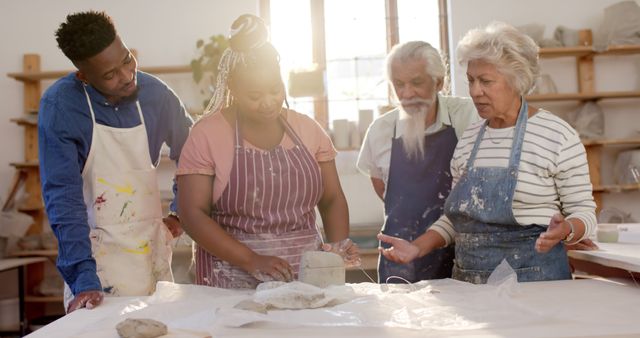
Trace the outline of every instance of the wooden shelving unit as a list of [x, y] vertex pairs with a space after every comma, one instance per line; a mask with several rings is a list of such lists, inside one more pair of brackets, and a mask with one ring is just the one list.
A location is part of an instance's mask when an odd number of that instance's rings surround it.
[[[610, 46], [604, 51], [596, 51], [591, 47], [590, 34], [583, 34], [588, 39], [580, 42], [584, 46], [555, 48], [541, 48], [539, 52], [539, 58], [574, 57], [576, 61], [578, 85], [579, 91], [576, 93], [567, 93], [532, 95], [527, 96], [527, 100], [532, 102], [539, 101], [595, 101], [607, 99], [633, 99], [640, 98], [640, 90], [630, 91], [596, 92], [595, 84], [594, 57], [603, 56], [614, 56], [640, 54], [640, 45], [626, 45]], [[602, 207], [602, 194], [607, 193], [613, 193], [640, 190], [640, 184], [622, 185], [603, 185], [601, 177], [601, 155], [603, 147], [614, 146], [629, 146], [640, 145], [640, 138], [626, 138], [618, 139], [583, 140], [586, 149], [591, 181], [593, 185], [594, 197], [599, 211]]]

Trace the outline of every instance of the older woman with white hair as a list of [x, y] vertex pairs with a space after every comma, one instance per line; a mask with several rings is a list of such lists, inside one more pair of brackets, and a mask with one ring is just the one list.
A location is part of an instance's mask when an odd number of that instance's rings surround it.
[[493, 23], [485, 28], [470, 30], [457, 47], [459, 62], [467, 65], [467, 76], [470, 94], [482, 120], [472, 125], [467, 129], [458, 143], [451, 164], [454, 187], [445, 204], [445, 214], [420, 237], [411, 242], [380, 234], [378, 239], [391, 244], [391, 248], [381, 249], [383, 256], [404, 264], [455, 241], [456, 247], [453, 278], [474, 283], [485, 283], [491, 272], [505, 259], [514, 270], [520, 282], [531, 281], [570, 279], [571, 274], [564, 244], [578, 242], [593, 232], [596, 224], [595, 209], [585, 150], [576, 131], [561, 119], [547, 111], [529, 106], [523, 96], [532, 89], [539, 72], [538, 61], [538, 47], [531, 39], [505, 23]]

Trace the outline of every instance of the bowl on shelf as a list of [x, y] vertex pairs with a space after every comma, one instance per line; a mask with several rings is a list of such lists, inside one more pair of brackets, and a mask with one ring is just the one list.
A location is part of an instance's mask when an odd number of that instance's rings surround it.
[[41, 249], [41, 239], [39, 235], [29, 235], [20, 238], [17, 243], [20, 248], [24, 250], [36, 250]]

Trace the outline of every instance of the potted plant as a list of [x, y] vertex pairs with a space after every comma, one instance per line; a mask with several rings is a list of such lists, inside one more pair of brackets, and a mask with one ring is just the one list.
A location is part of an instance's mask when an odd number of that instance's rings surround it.
[[216, 79], [218, 71], [218, 65], [221, 57], [228, 45], [228, 41], [225, 36], [218, 34], [210, 37], [207, 41], [200, 39], [196, 42], [197, 53], [196, 58], [191, 60], [190, 65], [194, 82], [200, 86], [200, 92], [205, 98], [203, 102], [205, 108], [215, 88]]

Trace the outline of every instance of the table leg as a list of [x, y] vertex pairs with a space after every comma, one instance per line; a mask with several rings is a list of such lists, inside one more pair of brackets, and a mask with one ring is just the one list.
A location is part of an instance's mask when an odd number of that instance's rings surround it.
[[24, 266], [19, 266], [18, 271], [18, 276], [19, 298], [19, 324], [20, 336], [26, 335], [27, 324], [26, 322], [24, 304], [25, 300], [24, 279]]

